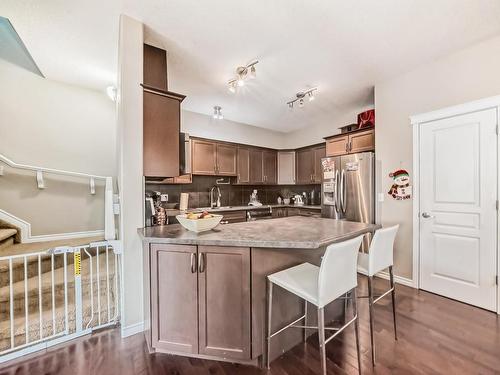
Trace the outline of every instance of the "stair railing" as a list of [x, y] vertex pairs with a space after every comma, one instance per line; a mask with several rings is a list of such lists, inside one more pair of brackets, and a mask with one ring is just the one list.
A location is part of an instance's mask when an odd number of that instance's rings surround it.
[[[9, 316], [9, 324], [5, 321], [1, 322], [3, 330], [0, 339], [0, 363], [7, 361], [92, 332], [94, 330], [117, 324], [120, 317], [119, 310], [121, 255], [122, 251], [121, 242], [116, 240], [96, 242], [76, 247], [64, 246], [38, 252], [0, 257], [0, 271], [4, 271], [3, 285], [6, 281], [5, 272], [8, 276], [8, 302], [4, 304]], [[7, 325], [9, 336], [5, 336]], [[0, 287], [5, 290], [7, 284]], [[6, 312], [1, 315], [7, 317]]]
[[[12, 168], [32, 171], [36, 173], [36, 178], [38, 189], [45, 189], [44, 180], [44, 173], [49, 173], [53, 174], [85, 178], [89, 179], [89, 184], [90, 194], [95, 194], [95, 180], [105, 180], [104, 211], [104, 240], [113, 240], [116, 238], [115, 223], [113, 204], [113, 177], [96, 175], [78, 172], [49, 168], [17, 163], [8, 158], [4, 155], [0, 154], [0, 161]], [[3, 173], [3, 167], [0, 165], [0, 177]]]

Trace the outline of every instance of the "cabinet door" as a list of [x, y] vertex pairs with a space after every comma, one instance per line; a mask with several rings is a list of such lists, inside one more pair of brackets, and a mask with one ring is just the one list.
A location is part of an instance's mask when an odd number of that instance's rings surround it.
[[300, 214], [300, 209], [298, 208], [290, 207], [288, 208], [287, 209], [287, 216], [299, 216]]
[[151, 312], [152, 346], [163, 350], [187, 353], [198, 353], [198, 306], [197, 289], [196, 246], [159, 244], [151, 244], [150, 254], [151, 258]]
[[263, 175], [264, 183], [269, 184], [277, 184], [277, 151], [265, 150], [263, 153]]
[[174, 177], [179, 175], [179, 142], [180, 120], [180, 102], [175, 99], [146, 91], [144, 91], [143, 96], [143, 170], [144, 176], [155, 177]]
[[284, 152], [278, 152], [278, 184], [295, 184], [295, 152], [291, 151], [291, 152], [286, 151]]
[[250, 299], [250, 248], [199, 246], [200, 259], [199, 266], [199, 354], [220, 356], [225, 358], [244, 359], [250, 359], [251, 316]]
[[216, 174], [220, 175], [237, 176], [237, 147], [233, 145], [225, 144], [217, 144], [217, 163]]
[[318, 147], [314, 148], [313, 152], [314, 156], [313, 160], [314, 162], [313, 182], [317, 183], [321, 183], [322, 181], [322, 172], [321, 159], [325, 157], [326, 155], [326, 151], [324, 146], [320, 146], [322, 147]]
[[374, 131], [375, 130], [371, 129], [370, 130], [361, 132], [354, 133], [349, 136], [349, 152], [352, 153], [370, 151], [374, 150], [375, 146]]
[[250, 151], [246, 148], [238, 147], [238, 158], [237, 179], [237, 183], [242, 184], [246, 184], [250, 182]]
[[216, 143], [197, 139], [193, 139], [192, 142], [192, 174], [205, 175], [215, 175], [216, 171]]
[[346, 135], [342, 136], [337, 136], [326, 140], [326, 156], [337, 156], [344, 155], [348, 153], [348, 147], [349, 137]]
[[258, 149], [250, 149], [250, 183], [255, 184], [263, 184], [263, 154], [262, 150]]
[[312, 183], [312, 180], [314, 172], [313, 168], [314, 162], [313, 163], [314, 154], [312, 149], [305, 149], [297, 151], [296, 171], [297, 169], [296, 178], [296, 184], [308, 184]]

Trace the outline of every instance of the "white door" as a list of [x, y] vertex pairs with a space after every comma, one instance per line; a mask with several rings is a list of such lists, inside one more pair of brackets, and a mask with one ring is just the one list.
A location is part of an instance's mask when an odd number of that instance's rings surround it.
[[497, 117], [496, 109], [489, 109], [420, 124], [420, 285], [422, 289], [490, 310], [496, 310], [496, 269], [497, 215], [496, 211], [497, 189], [497, 137], [496, 133]]

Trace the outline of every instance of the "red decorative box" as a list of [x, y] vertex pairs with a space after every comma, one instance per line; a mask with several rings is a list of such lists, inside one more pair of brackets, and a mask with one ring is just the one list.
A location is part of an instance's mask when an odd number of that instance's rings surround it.
[[375, 111], [376, 110], [372, 109], [361, 113], [357, 115], [357, 122], [360, 129], [362, 128], [373, 127], [375, 126]]

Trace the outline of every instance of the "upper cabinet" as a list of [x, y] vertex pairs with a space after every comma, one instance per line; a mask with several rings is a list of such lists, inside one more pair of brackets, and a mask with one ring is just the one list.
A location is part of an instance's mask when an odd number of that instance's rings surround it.
[[143, 175], [149, 177], [177, 177], [180, 173], [180, 158], [179, 154], [180, 144], [180, 130], [181, 110], [180, 106], [185, 96], [167, 91], [166, 51], [144, 44], [144, 70], [143, 118]]
[[237, 157], [237, 184], [248, 184], [250, 181], [250, 152], [249, 148], [242, 146], [238, 146]]
[[264, 184], [263, 161], [263, 153], [261, 149], [251, 148], [250, 151], [250, 184]]
[[354, 153], [369, 151], [373, 151], [375, 148], [374, 129], [358, 131], [347, 134], [343, 134], [327, 138], [326, 139], [326, 156], [337, 156]]
[[265, 184], [277, 184], [277, 152], [273, 150], [263, 150], [263, 179]]
[[296, 184], [312, 184], [321, 183], [321, 160], [325, 155], [325, 145], [319, 145], [298, 150], [296, 153]]
[[237, 176], [237, 146], [232, 144], [218, 142], [209, 140], [197, 139], [192, 139], [192, 174], [203, 175]]

